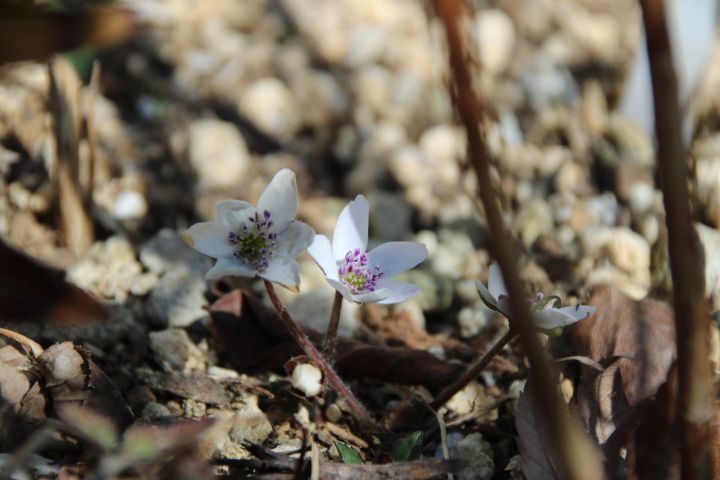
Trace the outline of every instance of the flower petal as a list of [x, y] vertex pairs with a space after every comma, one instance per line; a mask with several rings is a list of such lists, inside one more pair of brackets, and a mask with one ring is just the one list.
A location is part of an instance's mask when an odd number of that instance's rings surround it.
[[576, 321], [582, 320], [592, 315], [596, 312], [596, 308], [592, 306], [581, 305], [572, 306], [564, 307], [557, 309], [564, 313], [576, 319]]
[[582, 319], [570, 314], [567, 310], [567, 308], [575, 309], [575, 307], [565, 307], [563, 308], [549, 308], [546, 310], [536, 310], [532, 315], [536, 326], [548, 330], [559, 327], [563, 327], [570, 325]]
[[367, 201], [363, 195], [357, 195], [355, 199], [346, 205], [339, 216], [334, 232], [332, 246], [335, 259], [341, 261], [347, 252], [356, 248], [364, 252], [367, 247], [368, 234], [369, 206]]
[[344, 299], [351, 301], [355, 301], [352, 292], [345, 286], [338, 281], [338, 280], [327, 277], [325, 278], [332, 287], [337, 291], [343, 295]]
[[490, 292], [485, 286], [482, 282], [476, 280], [475, 284], [479, 294], [486, 305], [491, 308], [498, 309], [497, 300]]
[[257, 211], [260, 216], [266, 211], [270, 212], [273, 225], [271, 229], [273, 232], [280, 233], [284, 231], [296, 217], [298, 209], [298, 193], [295, 173], [288, 169], [283, 169], [278, 171], [258, 199]]
[[352, 296], [353, 301], [359, 303], [379, 303], [383, 300], [389, 297], [392, 292], [390, 289], [385, 288], [381, 288], [371, 292], [369, 292], [357, 295]]
[[490, 293], [494, 298], [499, 300], [501, 296], [508, 296], [508, 293], [504, 283], [504, 281], [501, 270], [498, 264], [494, 263], [490, 267], [489, 272], [488, 289]]
[[216, 205], [216, 209], [217, 221], [224, 225], [227, 230], [237, 233], [241, 231], [243, 226], [249, 223], [249, 218], [254, 217], [256, 211], [254, 206], [247, 202], [238, 200], [226, 200]]
[[240, 260], [235, 258], [219, 258], [213, 267], [206, 273], [205, 278], [209, 280], [213, 280], [221, 278], [225, 276], [233, 276], [254, 277], [256, 274], [254, 269]]
[[393, 304], [402, 302], [417, 295], [420, 291], [420, 288], [415, 285], [409, 283], [390, 280], [387, 280], [380, 283], [378, 287], [382, 289], [389, 289], [391, 293], [389, 296], [376, 302], [380, 304]]
[[279, 235], [276, 240], [277, 244], [275, 248], [276, 252], [282, 257], [291, 258], [297, 257], [300, 253], [308, 248], [314, 240], [315, 232], [309, 225], [299, 221], [293, 221], [283, 233]]
[[258, 272], [258, 275], [262, 278], [266, 280], [288, 286], [293, 286], [299, 284], [300, 280], [299, 270], [299, 266], [296, 260], [275, 256], [277, 257], [272, 257], [268, 266], [263, 272]]
[[228, 240], [228, 230], [221, 224], [217, 222], [201, 222], [192, 226], [183, 233], [183, 238], [189, 246], [206, 255], [214, 258], [231, 257], [235, 250]]
[[308, 248], [308, 252], [327, 277], [334, 280], [339, 280], [338, 271], [338, 267], [332, 252], [332, 247], [328, 238], [323, 235], [315, 235], [313, 242]]
[[387, 279], [412, 268], [425, 260], [428, 254], [427, 248], [424, 244], [415, 242], [388, 242], [377, 247], [368, 253], [369, 259], [369, 264], [374, 267], [379, 266], [385, 277]]

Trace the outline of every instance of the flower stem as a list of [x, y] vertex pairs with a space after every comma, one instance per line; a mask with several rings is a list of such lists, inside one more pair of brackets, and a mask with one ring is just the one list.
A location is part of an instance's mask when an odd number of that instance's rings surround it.
[[327, 331], [322, 344], [322, 351], [331, 366], [334, 362], [337, 332], [338, 328], [341, 309], [342, 307], [343, 297], [341, 293], [336, 291], [335, 294]]
[[457, 393], [476, 377], [502, 349], [507, 343], [515, 337], [515, 332], [509, 330], [483, 355], [476, 360], [465, 372], [465, 373], [454, 382], [441, 391], [432, 401], [429, 405], [434, 411], [441, 407]]
[[370, 415], [367, 410], [337, 374], [330, 364], [315, 346], [309, 338], [296, 323], [277, 294], [271, 282], [264, 280], [264, 284], [273, 305], [286, 328], [296, 341], [301, 350], [322, 370], [327, 384], [344, 399], [362, 426], [380, 433], [384, 430]]

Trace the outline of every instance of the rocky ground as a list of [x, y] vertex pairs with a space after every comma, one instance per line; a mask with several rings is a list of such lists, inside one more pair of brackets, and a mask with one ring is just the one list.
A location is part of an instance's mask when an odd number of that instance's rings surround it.
[[[380, 421], [403, 400], [428, 399], [506, 331], [505, 320], [481, 302], [474, 281], [487, 282], [489, 234], [466, 157], [464, 132], [455, 122], [446, 81], [448, 77], [443, 31], [428, 5], [411, 0], [329, 1], [130, 0], [127, 6], [137, 12], [138, 29], [128, 41], [107, 50], [78, 52], [71, 58], [85, 82], [76, 101], [87, 126], [75, 141], [80, 189], [87, 196], [86, 211], [68, 208], [63, 180], [65, 153], [56, 147], [62, 110], [55, 101], [67, 95], [68, 71], [33, 62], [5, 64], [0, 70], [0, 236], [9, 245], [65, 273], [68, 281], [102, 300], [108, 320], [99, 324], [58, 326], [54, 323], [97, 313], [72, 295], [61, 296], [46, 270], [3, 267], [0, 315], [5, 327], [24, 336], [6, 340], [12, 350], [0, 348], [0, 393], [15, 410], [33, 414], [36, 422], [48, 418], [59, 428], [35, 445], [38, 429], [0, 431], [0, 470], [20, 451], [23, 466], [14, 476], [78, 478], [94, 472], [111, 477], [129, 467], [170, 478], [210, 475], [209, 458], [219, 474], [292, 478], [293, 462], [309, 444], [320, 463], [348, 463], [346, 447], [370, 464], [389, 465], [392, 459], [448, 458], [468, 461], [454, 473], [461, 479], [523, 478], [520, 444], [531, 442], [516, 403], [529, 372], [519, 347], [511, 342], [481, 375], [445, 406], [438, 420], [411, 428], [399, 421], [392, 434], [374, 436], [358, 427], [344, 404], [331, 393], [310, 399], [293, 390], [282, 365], [297, 350], [278, 326], [260, 281], [234, 278], [210, 283], [203, 278], [213, 261], [183, 244], [179, 233], [196, 221], [214, 219], [214, 204], [229, 197], [254, 202], [276, 171], [287, 166], [296, 172], [301, 195], [300, 218], [320, 233], [332, 235], [336, 217], [349, 199], [362, 192], [370, 202], [370, 245], [399, 239], [423, 242], [430, 258], [404, 277], [422, 288], [418, 297], [393, 307], [344, 303], [339, 333], [348, 340], [338, 361], [338, 370]], [[670, 298], [663, 209], [650, 134], [619, 111], [627, 76], [640, 43], [639, 11], [630, 0], [478, 1], [469, 27], [479, 50], [476, 81], [489, 113], [484, 129], [495, 160], [493, 172], [505, 218], [522, 254], [517, 263], [529, 291], [560, 295], [564, 304], [588, 303], [611, 309], [607, 294], [646, 309], [638, 323], [672, 315], [645, 297]], [[711, 67], [687, 112], [695, 122], [692, 138], [693, 188], [705, 256], [707, 297], [720, 297], [720, 149], [717, 74]], [[334, 294], [310, 256], [302, 254], [300, 292], [280, 291], [292, 315], [305, 327], [324, 332]], [[557, 357], [588, 354], [596, 361], [625, 352], [582, 347], [588, 332], [567, 332], [549, 343]], [[97, 416], [72, 410], [57, 419], [63, 403], [80, 399], [87, 405], [103, 405]], [[445, 471], [429, 462], [420, 473], [393, 471], [401, 478], [429, 478]], [[68, 215], [86, 219], [91, 228], [77, 237], [68, 232]], [[577, 379], [566, 371], [561, 385], [568, 400], [579, 396]], [[658, 386], [663, 383], [674, 351], [665, 343]], [[102, 66], [95, 83], [89, 81], [92, 58]], [[397, 454], [398, 439], [408, 441], [416, 451]], [[136, 452], [143, 440], [155, 445], [146, 458]], [[356, 478], [357, 472], [335, 470], [329, 478]], [[10, 314], [22, 299], [25, 321]], [[163, 437], [148, 426], [169, 425]], [[133, 425], [122, 438], [111, 433]]]

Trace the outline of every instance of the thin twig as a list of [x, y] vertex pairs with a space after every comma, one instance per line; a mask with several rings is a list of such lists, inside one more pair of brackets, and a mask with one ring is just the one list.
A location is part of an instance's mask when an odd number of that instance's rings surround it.
[[477, 376], [515, 335], [513, 331], [509, 330], [483, 355], [478, 358], [463, 374], [450, 385], [441, 391], [432, 401], [429, 405], [434, 411], [442, 406], [469, 383], [477, 377]]
[[323, 372], [327, 384], [345, 400], [359, 422], [364, 426], [377, 432], [385, 431], [372, 417], [367, 410], [337, 374], [332, 367], [294, 320], [277, 294], [271, 282], [264, 280], [264, 284], [273, 305], [288, 331], [294, 338], [301, 349]]
[[470, 44], [462, 27], [470, 22], [465, 2], [461, 0], [434, 0], [433, 5], [445, 28], [453, 86], [453, 99], [456, 111], [466, 131], [469, 161], [477, 176], [479, 192], [485, 211], [491, 234], [491, 247], [500, 267], [509, 295], [511, 306], [512, 330], [517, 333], [528, 357], [534, 375], [537, 379], [539, 409], [547, 423], [552, 452], [566, 478], [573, 480], [594, 480], [603, 478], [602, 464], [598, 452], [592, 448], [589, 441], [568, 416], [557, 387], [557, 376], [546, 351], [540, 344], [527, 306], [524, 301], [524, 292], [514, 262], [517, 257], [513, 244], [505, 230], [505, 226], [497, 202], [496, 190], [491, 180], [490, 169], [490, 154], [481, 129], [483, 118], [481, 101], [474, 88], [467, 62]]
[[337, 333], [342, 305], [343, 297], [341, 293], [336, 291], [335, 294], [332, 308], [327, 331], [322, 344], [322, 351], [326, 358], [330, 364], [334, 363]]
[[682, 117], [678, 101], [678, 90], [667, 29], [664, 2], [660, 0], [641, 0], [653, 91], [658, 157], [665, 209], [675, 314], [677, 340], [680, 408], [678, 410], [681, 429], [682, 456], [681, 469], [683, 479], [702, 479], [711, 477], [712, 459], [712, 429], [714, 389], [709, 358], [708, 312], [704, 303], [704, 282], [700, 243], [693, 225], [688, 190], [688, 168], [682, 138], [681, 121]]

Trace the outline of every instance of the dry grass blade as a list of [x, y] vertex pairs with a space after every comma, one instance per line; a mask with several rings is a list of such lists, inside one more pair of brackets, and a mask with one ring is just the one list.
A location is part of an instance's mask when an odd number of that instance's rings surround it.
[[682, 447], [682, 479], [705, 479], [711, 475], [712, 456], [711, 423], [714, 417], [713, 402], [716, 392], [712, 379], [709, 358], [709, 342], [707, 314], [703, 300], [703, 274], [699, 240], [692, 223], [687, 181], [689, 172], [682, 137], [677, 79], [675, 74], [667, 26], [664, 2], [660, 0], [641, 0], [653, 90], [656, 136], [658, 143], [658, 162], [660, 169], [668, 235], [668, 241], [676, 318], [677, 334], [680, 416]]
[[78, 256], [85, 252], [94, 241], [94, 228], [88, 202], [91, 192], [84, 192], [80, 184], [81, 172], [79, 145], [83, 133], [82, 108], [82, 85], [72, 65], [63, 57], [57, 57], [50, 61], [50, 97], [56, 142], [58, 163], [58, 188], [62, 230], [68, 247]]
[[567, 414], [556, 386], [556, 375], [546, 352], [540, 344], [528, 309], [524, 302], [525, 293], [518, 277], [514, 262], [517, 257], [508, 238], [504, 222], [497, 203], [496, 189], [491, 179], [490, 166], [490, 154], [481, 127], [483, 121], [482, 102], [475, 91], [468, 63], [471, 53], [469, 45], [474, 44], [467, 37], [462, 27], [470, 22], [465, 2], [461, 0], [434, 0], [434, 8], [444, 25], [447, 40], [450, 68], [452, 75], [453, 99], [456, 111], [466, 131], [469, 161], [476, 173], [480, 195], [491, 232], [491, 247], [501, 269], [509, 295], [513, 322], [511, 327], [518, 335], [525, 349], [538, 385], [538, 403], [542, 415], [553, 427], [549, 432], [549, 443], [560, 463], [559, 468], [568, 478], [593, 480], [602, 478], [602, 464], [599, 452], [591, 446], [589, 441]]

